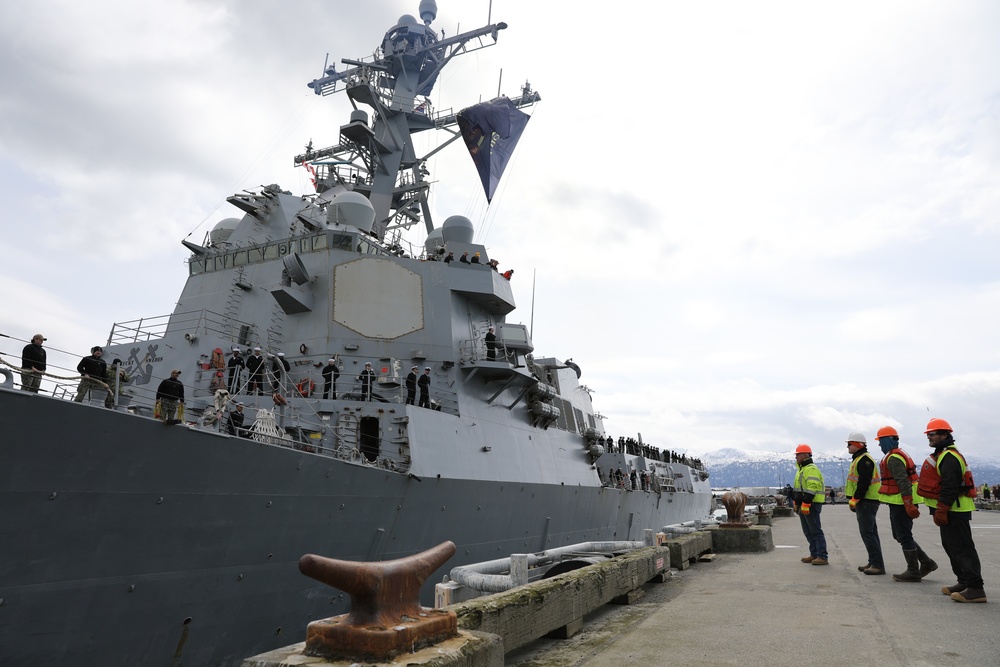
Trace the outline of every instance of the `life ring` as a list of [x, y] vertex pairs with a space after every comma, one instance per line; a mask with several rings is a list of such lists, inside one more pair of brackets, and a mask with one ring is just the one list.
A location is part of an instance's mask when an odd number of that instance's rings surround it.
[[286, 400], [279, 392], [274, 392], [272, 395], [272, 400], [276, 406], [284, 406], [288, 404]]
[[308, 397], [312, 395], [315, 390], [315, 382], [308, 378], [303, 380], [296, 385], [298, 393], [303, 397]]

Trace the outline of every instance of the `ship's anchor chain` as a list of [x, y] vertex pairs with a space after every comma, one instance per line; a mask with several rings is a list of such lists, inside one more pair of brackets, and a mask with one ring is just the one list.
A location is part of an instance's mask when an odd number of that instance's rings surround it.
[[418, 650], [458, 635], [456, 613], [449, 610], [423, 608], [419, 603], [419, 592], [425, 581], [456, 552], [454, 542], [447, 541], [431, 549], [402, 559], [370, 563], [344, 561], [308, 554], [299, 559], [299, 570], [305, 575], [351, 594], [351, 611], [346, 614], [312, 622], [307, 627], [305, 655], [340, 660], [385, 662], [402, 653]]

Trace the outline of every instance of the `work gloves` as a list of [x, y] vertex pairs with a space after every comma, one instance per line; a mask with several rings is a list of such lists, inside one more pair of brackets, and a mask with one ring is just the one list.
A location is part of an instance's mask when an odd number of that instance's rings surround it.
[[859, 501], [859, 499], [851, 498], [849, 501], [849, 508], [851, 512], [856, 512], [856, 507]]
[[808, 516], [810, 513], [811, 504], [809, 503], [802, 503], [801, 506], [801, 514]]
[[948, 506], [939, 503], [934, 513], [933, 518], [935, 525], [940, 527], [947, 526], [949, 522], [949, 518], [948, 514], [949, 510]]
[[911, 519], [915, 519], [919, 518], [920, 514], [919, 508], [913, 504], [911, 496], [904, 496], [902, 497], [904, 507], [907, 514]]

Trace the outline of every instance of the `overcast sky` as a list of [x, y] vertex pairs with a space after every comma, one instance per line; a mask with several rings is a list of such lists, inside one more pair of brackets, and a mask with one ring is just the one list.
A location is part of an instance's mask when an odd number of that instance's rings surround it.
[[[515, 271], [516, 321], [532, 320], [532, 275], [536, 275], [533, 332], [537, 355], [575, 359], [612, 436], [637, 434], [654, 445], [700, 453], [724, 447], [790, 452], [799, 441], [840, 455], [848, 432], [895, 425], [912, 450], [925, 451], [924, 427], [930, 416], [947, 418], [968, 455], [1000, 456], [1000, 267], [1000, 4], [993, 2], [624, 2], [576, 4], [494, 0], [491, 20], [509, 23], [496, 46], [456, 59], [432, 93], [436, 108], [461, 107], [496, 95], [501, 68], [503, 93], [514, 96], [526, 79], [542, 96], [497, 195], [488, 209], [470, 159], [457, 142], [429, 166], [440, 183], [431, 203], [438, 224], [451, 214], [470, 216], [491, 256]], [[275, 182], [298, 194], [312, 188], [291, 160], [311, 138], [317, 146], [333, 145], [350, 108], [345, 101], [314, 96], [305, 83], [321, 75], [323, 61], [368, 56], [401, 14], [417, 14], [418, 0], [320, 1], [39, 1], [6, 5], [0, 25], [0, 194], [2, 202], [0, 333], [25, 340], [42, 331], [57, 362], [70, 365], [107, 339], [112, 323], [170, 313], [186, 278], [184, 238], [200, 243], [217, 220], [239, 214], [224, 198], [242, 189]], [[440, 0], [435, 29], [450, 35], [487, 24], [488, 1]], [[15, 360], [24, 342], [0, 339], [2, 357]]]

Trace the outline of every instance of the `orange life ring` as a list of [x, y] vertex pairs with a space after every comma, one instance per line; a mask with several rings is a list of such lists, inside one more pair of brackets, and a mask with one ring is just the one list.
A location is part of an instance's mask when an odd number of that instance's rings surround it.
[[299, 395], [305, 397], [309, 397], [315, 390], [315, 384], [312, 380], [307, 378], [308, 379], [304, 379], [296, 385]]

